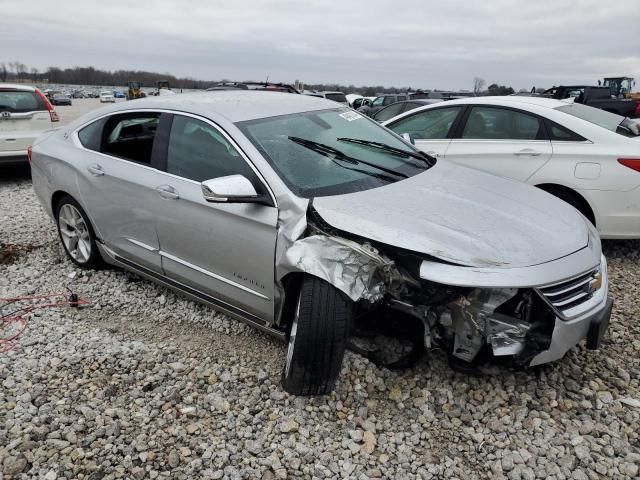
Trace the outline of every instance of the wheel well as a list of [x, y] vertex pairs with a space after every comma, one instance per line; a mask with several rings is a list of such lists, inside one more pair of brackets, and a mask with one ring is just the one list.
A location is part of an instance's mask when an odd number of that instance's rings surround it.
[[284, 287], [285, 292], [284, 303], [278, 323], [280, 327], [288, 327], [289, 324], [294, 315], [300, 290], [304, 276], [304, 274], [300, 272], [293, 272], [286, 275], [281, 282]]
[[63, 191], [57, 191], [53, 194], [51, 202], [51, 208], [54, 215], [55, 215], [55, 211], [58, 204], [61, 199], [65, 196], [69, 196], [69, 194]]
[[595, 215], [593, 210], [585, 198], [580, 194], [571, 188], [556, 184], [539, 184], [537, 187], [571, 204], [581, 212], [594, 225], [596, 226]]

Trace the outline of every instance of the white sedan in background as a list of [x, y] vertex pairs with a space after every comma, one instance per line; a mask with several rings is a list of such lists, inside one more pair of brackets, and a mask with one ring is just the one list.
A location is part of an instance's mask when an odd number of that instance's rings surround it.
[[467, 166], [534, 185], [568, 202], [594, 223], [603, 238], [640, 238], [640, 124], [620, 116], [601, 110], [568, 101], [537, 97], [508, 96], [504, 97], [479, 97], [456, 100], [425, 106], [397, 116], [382, 124], [410, 140], [424, 152]]
[[111, 91], [101, 91], [99, 97], [101, 103], [115, 103], [115, 97], [113, 92]]

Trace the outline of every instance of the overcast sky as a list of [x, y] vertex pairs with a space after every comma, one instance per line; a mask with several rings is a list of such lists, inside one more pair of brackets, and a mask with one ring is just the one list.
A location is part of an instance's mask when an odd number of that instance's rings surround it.
[[262, 80], [268, 77], [275, 81], [331, 82], [360, 85], [410, 86], [414, 88], [473, 89], [473, 76], [518, 88], [546, 87], [562, 83], [592, 83], [609, 74], [635, 76], [640, 86], [640, 0], [485, 0], [434, 1], [330, 0], [182, 0], [112, 0], [97, 2], [89, 0], [42, 1], [32, 0], [0, 0], [0, 62], [19, 61], [43, 70], [48, 66], [93, 66], [106, 69], [140, 69], [204, 79]]

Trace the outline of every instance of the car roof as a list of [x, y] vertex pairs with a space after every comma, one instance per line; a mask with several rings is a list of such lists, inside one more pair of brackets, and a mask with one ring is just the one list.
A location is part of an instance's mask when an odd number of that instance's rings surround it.
[[344, 92], [340, 91], [324, 91], [321, 93], [326, 94], [344, 94]]
[[442, 103], [442, 105], [469, 104], [492, 104], [509, 106], [510, 105], [515, 106], [519, 104], [523, 104], [534, 105], [553, 109], [570, 103], [569, 101], [537, 96], [517, 96], [493, 96], [467, 97], [459, 99], [451, 100]]
[[282, 92], [246, 90], [229, 90], [225, 91], [208, 91], [180, 94], [168, 96], [148, 97], [114, 106], [112, 111], [126, 110], [142, 108], [149, 109], [164, 109], [180, 111], [201, 115], [206, 117], [212, 114], [222, 116], [233, 123], [243, 121], [310, 111], [332, 109], [339, 108], [334, 101], [308, 95], [299, 95]]
[[34, 92], [37, 89], [34, 87], [20, 84], [0, 83], [0, 89], [11, 89]]

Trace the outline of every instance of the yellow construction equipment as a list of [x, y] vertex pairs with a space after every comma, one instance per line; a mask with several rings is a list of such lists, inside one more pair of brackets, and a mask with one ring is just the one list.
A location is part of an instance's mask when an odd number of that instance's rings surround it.
[[633, 88], [635, 85], [635, 80], [631, 77], [606, 77], [602, 86], [609, 87], [612, 95], [618, 98], [626, 98], [640, 100], [640, 92], [633, 93]]
[[134, 81], [130, 81], [128, 84], [128, 90], [126, 96], [126, 100], [133, 100], [138, 98], [142, 98], [146, 96], [141, 90], [142, 86], [141, 82]]

